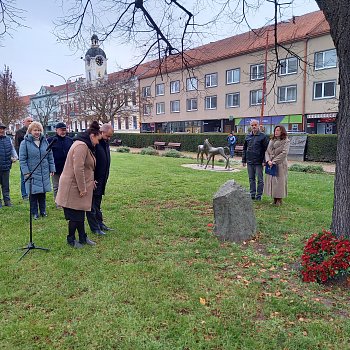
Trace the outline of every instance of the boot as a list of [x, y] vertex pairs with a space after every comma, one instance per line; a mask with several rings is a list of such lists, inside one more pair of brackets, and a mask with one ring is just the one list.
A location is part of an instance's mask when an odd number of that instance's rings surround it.
[[12, 201], [5, 201], [4, 204], [5, 206], [12, 207], [13, 206], [11, 202]]

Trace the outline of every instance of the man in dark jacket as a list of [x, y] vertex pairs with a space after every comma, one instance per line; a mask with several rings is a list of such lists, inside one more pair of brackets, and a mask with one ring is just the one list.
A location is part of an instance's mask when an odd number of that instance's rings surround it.
[[[246, 136], [243, 147], [243, 151], [242, 162], [244, 167], [247, 164], [250, 187], [250, 195], [253, 200], [261, 200], [264, 185], [263, 178], [263, 166], [265, 162], [265, 152], [267, 148], [269, 142], [267, 137], [264, 133], [260, 131], [259, 124], [258, 120], [251, 120], [250, 123], [251, 128], [251, 132]], [[257, 186], [256, 183], [256, 177], [257, 179]]]
[[[66, 123], [60, 122], [55, 126], [56, 130], [56, 135], [47, 139], [48, 143], [54, 142], [52, 145], [52, 149], [56, 171], [52, 177], [52, 182], [54, 194], [54, 199], [56, 199], [59, 184], [59, 180], [62, 173], [67, 156], [68, 152], [70, 148], [74, 141], [67, 135]], [[57, 208], [61, 208], [60, 207], [56, 205]]]
[[[10, 196], [10, 188], [9, 183], [10, 171], [12, 164], [12, 162], [17, 161], [18, 157], [12, 142], [11, 138], [5, 135], [5, 131], [6, 127], [3, 123], [0, 122], [0, 183], [5, 207], [6, 206], [12, 207]], [[0, 198], [0, 207], [2, 207], [2, 203]]]
[[92, 205], [91, 212], [87, 212], [87, 217], [88, 221], [91, 231], [97, 234], [105, 235], [105, 231], [112, 230], [103, 223], [103, 218], [101, 208], [102, 197], [105, 193], [106, 184], [109, 176], [110, 162], [110, 152], [109, 141], [113, 133], [113, 127], [108, 124], [103, 124], [100, 129], [102, 136], [101, 140], [99, 142], [95, 147], [96, 165], [94, 176], [96, 187], [93, 194]]
[[[24, 139], [25, 136], [27, 132], [28, 126], [33, 122], [33, 118], [31, 117], [26, 117], [23, 121], [23, 127], [16, 131], [15, 136], [15, 149], [18, 155], [19, 153], [19, 148], [21, 143]], [[28, 200], [28, 194], [27, 194], [25, 185], [24, 180], [24, 176], [22, 172], [23, 171], [20, 171], [21, 181], [21, 191], [22, 197], [24, 200]]]

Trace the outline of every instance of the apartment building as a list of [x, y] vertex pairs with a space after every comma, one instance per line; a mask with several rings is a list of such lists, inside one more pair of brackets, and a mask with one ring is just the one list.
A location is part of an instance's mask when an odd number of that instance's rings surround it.
[[[142, 132], [237, 132], [246, 132], [251, 119], [258, 119], [269, 134], [276, 124], [283, 124], [289, 132], [336, 133], [336, 118], [338, 105], [339, 87], [337, 83], [338, 71], [336, 52], [329, 31], [329, 26], [320, 10], [279, 23], [276, 31], [272, 25], [195, 48], [177, 56], [170, 57], [159, 67], [155, 61], [142, 65], [143, 73], [138, 75], [140, 91], [140, 115]], [[187, 63], [183, 69], [183, 57]]]

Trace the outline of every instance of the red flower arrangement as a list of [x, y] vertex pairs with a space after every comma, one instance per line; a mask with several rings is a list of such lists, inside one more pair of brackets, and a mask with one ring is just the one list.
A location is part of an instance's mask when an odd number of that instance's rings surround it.
[[323, 230], [321, 233], [317, 233], [312, 235], [307, 242], [304, 248], [303, 254], [301, 258], [302, 264], [301, 274], [304, 282], [319, 282], [324, 283], [331, 279], [333, 279], [338, 276], [346, 274], [350, 272], [350, 240], [342, 238], [337, 238], [332, 232]]

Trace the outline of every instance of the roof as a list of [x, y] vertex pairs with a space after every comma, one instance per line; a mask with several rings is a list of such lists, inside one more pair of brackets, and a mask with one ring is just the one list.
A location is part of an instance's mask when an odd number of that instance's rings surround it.
[[[170, 56], [163, 60], [160, 68], [158, 60], [147, 62], [141, 65], [137, 69], [137, 74], [140, 79], [158, 75], [161, 69], [163, 73], [179, 70], [183, 65], [183, 60], [187, 60], [187, 67], [193, 67], [218, 61], [258, 51], [265, 49], [266, 45], [267, 33], [269, 33], [268, 38], [268, 47], [273, 47], [275, 44], [274, 25], [270, 25], [254, 30], [211, 43], [186, 51], [182, 54]], [[325, 35], [330, 33], [330, 29], [322, 11], [317, 11], [300, 16], [297, 16], [287, 21], [279, 22], [277, 26], [277, 40], [279, 44], [285, 44], [293, 42], [305, 40], [307, 38], [315, 37]]]

